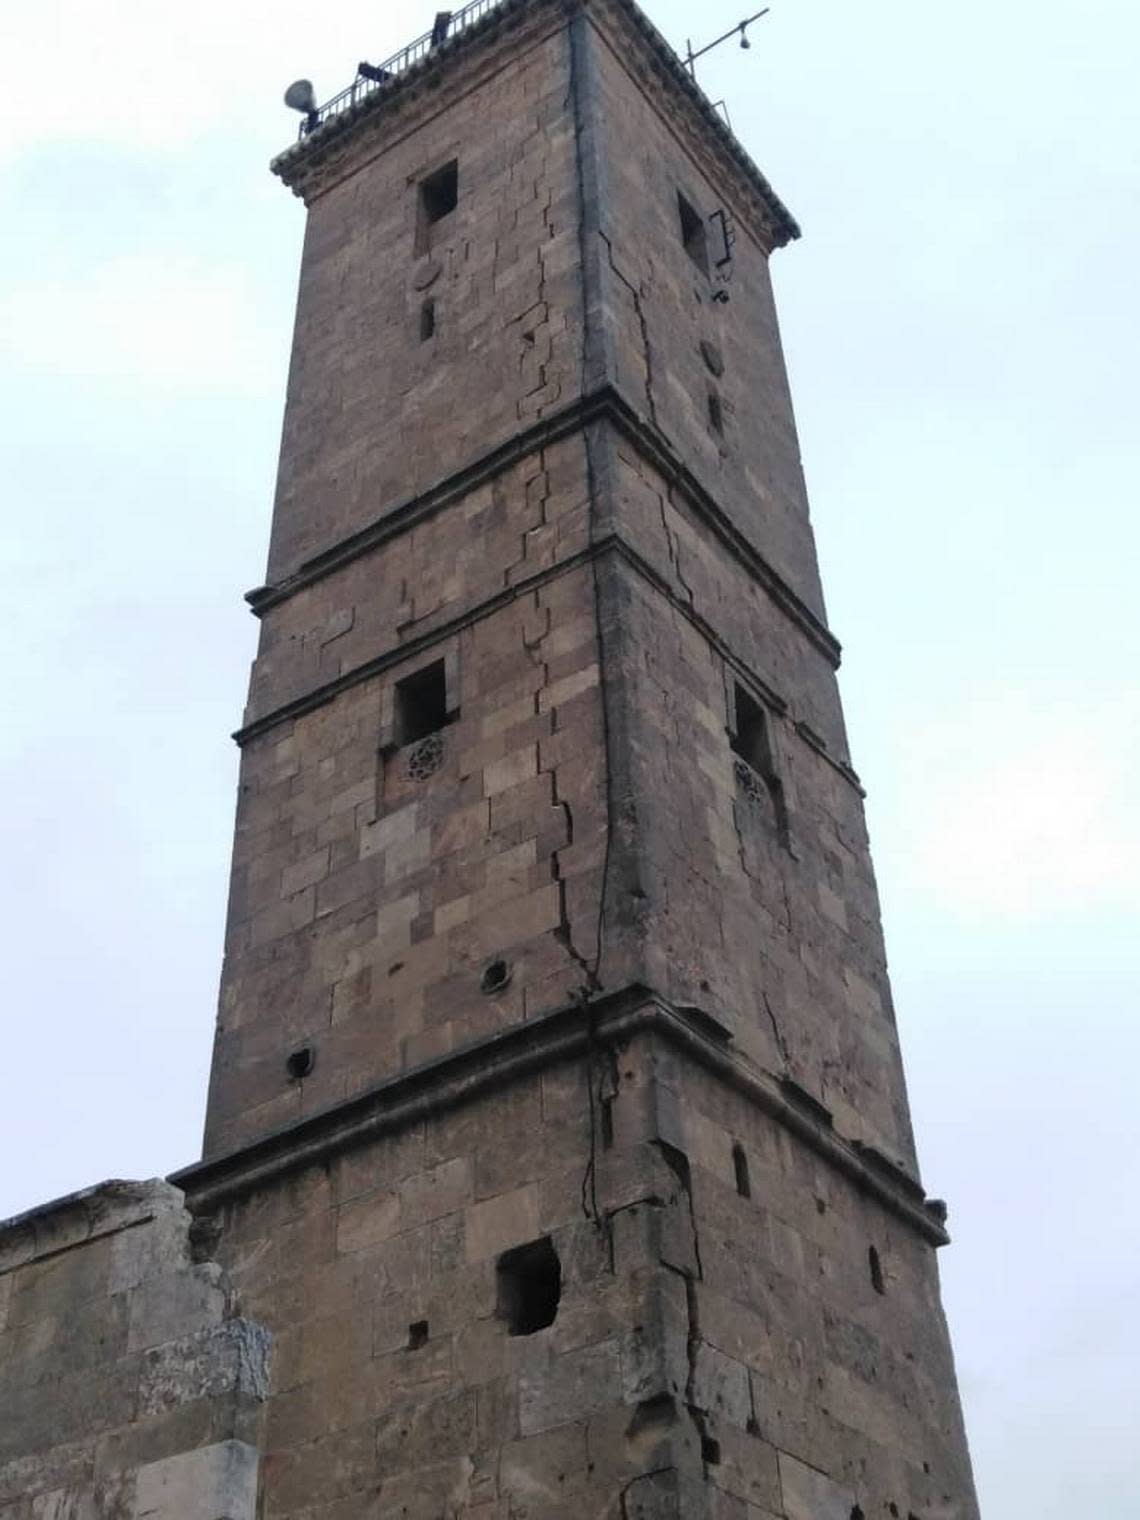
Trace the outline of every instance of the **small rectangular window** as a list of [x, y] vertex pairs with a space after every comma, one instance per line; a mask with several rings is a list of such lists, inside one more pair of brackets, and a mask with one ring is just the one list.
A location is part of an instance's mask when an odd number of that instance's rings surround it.
[[442, 729], [448, 722], [445, 665], [442, 659], [411, 674], [395, 685], [395, 743], [399, 747], [414, 743]]
[[426, 252], [431, 246], [433, 228], [455, 210], [458, 203], [458, 160], [452, 160], [420, 181], [417, 232], [417, 252]]
[[738, 682], [735, 687], [735, 706], [736, 724], [732, 739], [732, 750], [759, 775], [767, 779], [774, 774], [766, 717], [762, 708]]
[[783, 784], [778, 771], [772, 746], [767, 713], [743, 686], [737, 683], [734, 690], [735, 726], [730, 736], [732, 750], [738, 758], [736, 764], [737, 781], [745, 797], [773, 820], [780, 841], [790, 849], [789, 822]]
[[682, 193], [678, 192], [678, 204], [681, 239], [686, 252], [691, 260], [707, 278], [709, 272], [709, 260], [707, 231], [704, 219]]
[[724, 433], [724, 420], [722, 403], [718, 393], [710, 390], [708, 394], [708, 415], [710, 426], [717, 435], [723, 437]]
[[420, 342], [426, 342], [434, 336], [436, 331], [436, 308], [435, 301], [429, 299], [422, 304], [420, 315]]

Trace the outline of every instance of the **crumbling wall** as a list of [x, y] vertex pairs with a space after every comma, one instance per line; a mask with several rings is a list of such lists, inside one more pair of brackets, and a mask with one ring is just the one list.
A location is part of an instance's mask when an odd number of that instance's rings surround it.
[[200, 1258], [181, 1192], [164, 1182], [107, 1182], [0, 1224], [0, 1518], [10, 1520], [254, 1520], [262, 1405], [268, 1386], [269, 1338], [262, 1326], [238, 1316], [227, 1278], [218, 1264]]

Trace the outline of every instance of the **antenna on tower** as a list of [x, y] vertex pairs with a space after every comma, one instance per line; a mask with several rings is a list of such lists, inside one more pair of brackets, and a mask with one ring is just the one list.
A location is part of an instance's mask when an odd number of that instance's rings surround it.
[[770, 7], [766, 7], [759, 12], [739, 22], [721, 36], [694, 52], [690, 38], [686, 39], [687, 51], [684, 62], [695, 80], [695, 64], [697, 60], [724, 42], [738, 35], [740, 39], [739, 46], [745, 50], [751, 49], [751, 42], [747, 34], [748, 27], [769, 13]]

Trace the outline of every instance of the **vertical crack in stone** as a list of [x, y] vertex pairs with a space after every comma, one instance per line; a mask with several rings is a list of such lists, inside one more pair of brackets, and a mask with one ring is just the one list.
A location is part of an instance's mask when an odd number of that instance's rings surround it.
[[788, 1047], [777, 1020], [770, 1000], [766, 990], [761, 988], [761, 995], [764, 1007], [772, 1028], [777, 1047], [785, 1065], [790, 1068], [791, 1061]]

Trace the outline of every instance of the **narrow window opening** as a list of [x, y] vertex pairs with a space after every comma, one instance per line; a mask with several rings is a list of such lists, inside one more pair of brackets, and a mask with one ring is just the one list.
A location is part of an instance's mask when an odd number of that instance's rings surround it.
[[732, 748], [756, 773], [767, 779], [774, 771], [766, 716], [762, 708], [738, 682], [735, 686], [736, 727], [732, 739]]
[[427, 1342], [429, 1338], [429, 1323], [426, 1319], [409, 1324], [408, 1349], [414, 1351], [422, 1348]]
[[395, 742], [399, 748], [414, 743], [442, 729], [448, 721], [445, 664], [440, 660], [411, 674], [395, 684]]
[[701, 1450], [702, 1460], [709, 1465], [721, 1465], [721, 1450], [720, 1443], [714, 1438], [706, 1433], [701, 1434]]
[[298, 1081], [308, 1076], [311, 1072], [315, 1063], [315, 1051], [311, 1045], [305, 1045], [290, 1053], [286, 1060], [286, 1070], [290, 1080]]
[[420, 342], [429, 341], [436, 333], [436, 308], [435, 301], [429, 299], [422, 304], [420, 315]]
[[886, 1293], [885, 1281], [879, 1254], [876, 1248], [872, 1244], [868, 1251], [869, 1268], [872, 1287], [877, 1294], [882, 1295]]
[[612, 1148], [614, 1140], [613, 1098], [607, 1098], [602, 1100], [600, 1112], [600, 1121], [601, 1137], [603, 1149], [608, 1150]]
[[716, 434], [723, 437], [724, 433], [724, 421], [722, 401], [716, 391], [709, 391], [708, 396], [708, 415], [710, 425]]
[[681, 239], [686, 252], [691, 260], [707, 278], [709, 272], [709, 261], [707, 231], [704, 219], [682, 193], [678, 192], [678, 205]]
[[852, 1509], [850, 1517], [850, 1520], [865, 1520], [864, 1513], [859, 1505], [857, 1503]]
[[427, 252], [431, 245], [434, 227], [454, 211], [458, 203], [458, 160], [452, 160], [422, 180], [419, 185], [419, 202], [416, 245], [418, 254]]
[[736, 682], [734, 690], [735, 728], [731, 735], [731, 748], [738, 758], [737, 777], [748, 796], [758, 802], [765, 793], [772, 809], [779, 837], [786, 846], [789, 841], [789, 828], [783, 785], [776, 769], [767, 715], [764, 710], [742, 685]]
[[751, 1188], [748, 1158], [742, 1146], [737, 1142], [733, 1147], [733, 1158], [736, 1187], [739, 1196], [746, 1198], [751, 1198]]
[[497, 1316], [507, 1324], [511, 1336], [531, 1335], [553, 1323], [557, 1314], [562, 1290], [562, 1274], [560, 1260], [549, 1237], [543, 1238], [505, 1252], [497, 1262]]

